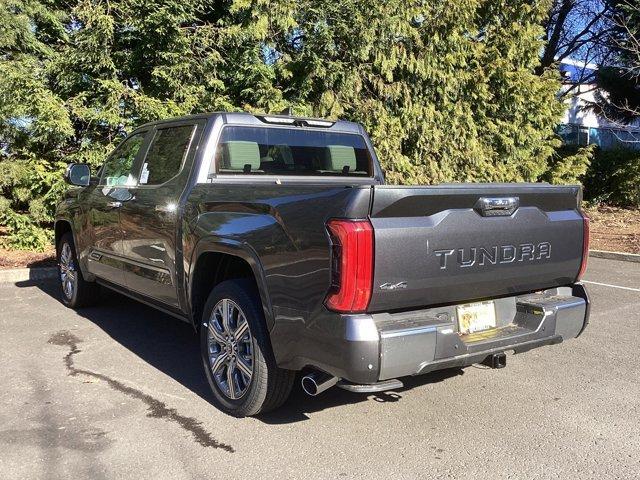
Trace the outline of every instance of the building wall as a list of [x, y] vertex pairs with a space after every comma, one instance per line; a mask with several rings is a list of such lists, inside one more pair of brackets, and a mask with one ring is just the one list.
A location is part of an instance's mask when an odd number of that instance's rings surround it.
[[[622, 147], [640, 149], [640, 120], [628, 125], [623, 125], [612, 122], [594, 112], [591, 106], [595, 104], [597, 87], [591, 83], [582, 83], [567, 98], [567, 109], [557, 131], [562, 136], [565, 143], [577, 145], [597, 144], [604, 149], [618, 148]], [[573, 86], [588, 74], [594, 72], [598, 67], [594, 65], [582, 65], [578, 62], [572, 61], [564, 61], [560, 67], [566, 80], [565, 90]]]

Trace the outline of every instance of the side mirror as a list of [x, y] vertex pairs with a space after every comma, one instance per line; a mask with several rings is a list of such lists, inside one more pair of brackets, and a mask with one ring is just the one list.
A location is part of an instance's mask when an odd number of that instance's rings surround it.
[[84, 187], [90, 185], [91, 175], [90, 167], [86, 164], [72, 163], [67, 166], [64, 176], [65, 181], [69, 184], [77, 186], [82, 186]]

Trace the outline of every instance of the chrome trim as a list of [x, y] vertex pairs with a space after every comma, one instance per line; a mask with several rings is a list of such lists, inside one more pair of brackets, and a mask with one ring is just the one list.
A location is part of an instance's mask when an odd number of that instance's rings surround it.
[[[209, 175], [215, 170], [214, 165], [215, 149], [216, 151], [218, 141], [224, 122], [222, 115], [219, 115], [214, 118], [213, 124], [208, 134], [201, 158], [197, 178], [197, 183], [209, 183]], [[207, 129], [205, 129], [204, 134], [207, 135]]]
[[337, 384], [340, 379], [324, 372], [316, 371], [304, 376], [301, 380], [301, 384], [304, 391], [311, 396], [316, 396]]
[[514, 213], [519, 208], [519, 197], [483, 197], [479, 198], [475, 206], [476, 210], [479, 210], [482, 216], [490, 217], [491, 216], [508, 216]]
[[161, 273], [165, 274], [170, 275], [171, 273], [169, 269], [156, 266], [141, 262], [137, 260], [127, 257], [109, 252], [106, 252], [95, 248], [91, 250], [89, 255], [89, 259], [95, 261], [99, 261], [100, 258], [105, 257], [111, 258], [126, 265], [129, 264], [155, 271]]

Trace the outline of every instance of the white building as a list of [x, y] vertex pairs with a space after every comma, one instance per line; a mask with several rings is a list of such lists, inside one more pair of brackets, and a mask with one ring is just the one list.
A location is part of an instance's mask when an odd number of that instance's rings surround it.
[[581, 79], [588, 78], [598, 69], [597, 65], [566, 59], [560, 63], [560, 69], [564, 79], [564, 89], [573, 89], [567, 101], [568, 107], [558, 130], [566, 144], [581, 145], [596, 144], [604, 149], [608, 149], [624, 147], [640, 149], [640, 120], [630, 125], [623, 125], [611, 121], [595, 113], [592, 107], [595, 103], [597, 88], [595, 84], [581, 81]]

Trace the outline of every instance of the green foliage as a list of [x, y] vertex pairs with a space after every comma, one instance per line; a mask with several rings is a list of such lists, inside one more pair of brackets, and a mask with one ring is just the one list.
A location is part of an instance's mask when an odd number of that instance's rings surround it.
[[605, 202], [620, 206], [640, 208], [640, 150], [626, 149], [619, 149], [615, 150], [596, 151], [590, 167], [584, 179], [585, 191], [585, 198], [595, 203]]
[[422, 2], [355, 0], [320, 2], [309, 0], [241, 0], [218, 2], [163, 0], [81, 0], [70, 2], [51, 0], [3, 0], [0, 8], [0, 193], [7, 199], [13, 220], [3, 217], [12, 234], [40, 245], [44, 237], [32, 233], [52, 220], [53, 205], [62, 189], [61, 174], [68, 161], [85, 161], [96, 167], [120, 139], [123, 131], [149, 120], [205, 111], [226, 110], [277, 112], [290, 105], [296, 114], [361, 121], [370, 133], [390, 183], [432, 183], [456, 181], [535, 181], [546, 174], [559, 181], [570, 181], [572, 165], [583, 168], [578, 158], [561, 164], [550, 159], [560, 141], [552, 134], [564, 107], [555, 95], [561, 83], [554, 70], [535, 75], [549, 1], [501, 0], [465, 0]]
[[547, 171], [541, 176], [541, 180], [554, 184], [578, 184], [587, 171], [591, 162], [596, 146], [592, 145], [582, 147], [571, 145], [563, 145], [549, 158], [548, 162]]

